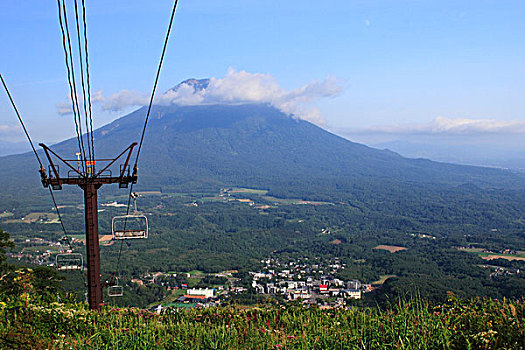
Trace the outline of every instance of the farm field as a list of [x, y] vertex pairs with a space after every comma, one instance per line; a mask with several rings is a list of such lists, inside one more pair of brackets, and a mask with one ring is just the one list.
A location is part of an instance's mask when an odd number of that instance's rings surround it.
[[482, 255], [482, 259], [486, 260], [505, 259], [511, 261], [516, 260], [521, 261], [525, 261], [525, 257], [517, 256], [518, 255], [502, 254], [489, 254], [491, 255], [483, 256]]
[[399, 251], [406, 250], [407, 248], [399, 246], [383, 245], [379, 245], [375, 247], [372, 249], [385, 250], [391, 252], [389, 253], [394, 253]]
[[525, 251], [516, 251], [515, 254], [507, 254], [492, 252], [487, 251], [485, 248], [470, 248], [458, 247], [457, 249], [464, 252], [473, 253], [485, 260], [505, 259], [511, 261], [525, 261]]
[[285, 198], [280, 198], [269, 196], [262, 196], [263, 199], [267, 201], [272, 202], [279, 204], [300, 204], [321, 205], [331, 205], [334, 204], [329, 202], [315, 201], [310, 201], [301, 199]]
[[13, 216], [14, 214], [10, 212], [6, 211], [0, 213], [0, 218], [7, 218]]
[[231, 188], [233, 189], [226, 190], [226, 192], [231, 194], [236, 193], [244, 193], [262, 195], [266, 195], [268, 192], [268, 190], [264, 190], [247, 188]]
[[[59, 223], [57, 214], [53, 213], [43, 212], [32, 212], [20, 219], [12, 219], [4, 220], [3, 223], [33, 223], [37, 222], [49, 224], [54, 224]], [[9, 215], [8, 215], [4, 217], [9, 217]]]

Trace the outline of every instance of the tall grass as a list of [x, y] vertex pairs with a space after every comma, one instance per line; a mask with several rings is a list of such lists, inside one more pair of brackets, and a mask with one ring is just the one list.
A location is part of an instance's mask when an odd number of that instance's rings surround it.
[[401, 299], [386, 310], [374, 308], [320, 310], [319, 308], [269, 306], [247, 309], [232, 307], [186, 310], [173, 309], [161, 316], [135, 308], [106, 308], [99, 312], [90, 312], [82, 305], [49, 304], [41, 305], [13, 303], [2, 304], [0, 312], [0, 348], [5, 349], [244, 349], [523, 349], [525, 342], [525, 303], [521, 301], [498, 301], [478, 299], [460, 300], [453, 298], [443, 305], [434, 306], [419, 298]]

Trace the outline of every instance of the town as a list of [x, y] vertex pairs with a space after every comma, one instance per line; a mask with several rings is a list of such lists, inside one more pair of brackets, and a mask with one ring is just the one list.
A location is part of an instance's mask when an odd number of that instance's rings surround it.
[[261, 272], [249, 272], [252, 277], [252, 286], [258, 294], [271, 295], [278, 295], [287, 301], [301, 300], [306, 303], [328, 306], [345, 305], [348, 299], [361, 299], [362, 291], [367, 292], [373, 290], [371, 285], [363, 284], [358, 280], [350, 280], [346, 281], [334, 276], [346, 267], [339, 258], [328, 259], [303, 257], [292, 259], [281, 259], [274, 257], [261, 261], [264, 265]]

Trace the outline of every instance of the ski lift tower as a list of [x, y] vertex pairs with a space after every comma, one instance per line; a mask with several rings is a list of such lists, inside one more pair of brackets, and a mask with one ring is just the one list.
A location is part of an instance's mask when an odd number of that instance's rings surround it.
[[[49, 176], [43, 167], [40, 171], [43, 187], [51, 186], [55, 190], [61, 190], [63, 184], [72, 185], [78, 185], [84, 192], [86, 239], [87, 253], [88, 283], [88, 301], [90, 309], [99, 310], [102, 303], [102, 286], [100, 278], [100, 258], [98, 224], [98, 210], [97, 191], [104, 184], [118, 183], [120, 188], [127, 188], [130, 183], [137, 183], [138, 174], [136, 166], [130, 173], [129, 162], [133, 149], [138, 143], [134, 142], [129, 146], [114, 159], [85, 160], [81, 170], [72, 165], [77, 159], [71, 160], [63, 159], [43, 143], [40, 143], [49, 161]], [[126, 153], [126, 158], [119, 171], [118, 176], [112, 176], [111, 166]], [[53, 160], [51, 154], [67, 167], [68, 171], [66, 176], [62, 176], [59, 171], [59, 166]], [[95, 171], [97, 162], [107, 165], [98, 172]]]

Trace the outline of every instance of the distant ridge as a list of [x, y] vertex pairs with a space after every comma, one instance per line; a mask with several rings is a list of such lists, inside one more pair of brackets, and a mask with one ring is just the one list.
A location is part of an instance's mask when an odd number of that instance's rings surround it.
[[[287, 196], [298, 196], [315, 199], [343, 199], [356, 191], [363, 195], [369, 191], [383, 191], [400, 186], [408, 189], [429, 186], [453, 187], [468, 183], [484, 188], [524, 188], [524, 178], [503, 170], [441, 163], [420, 159], [408, 159], [388, 150], [379, 150], [341, 138], [311, 123], [286, 114], [267, 104], [180, 106], [154, 106], [151, 115], [139, 164], [139, 188], [186, 189], [219, 188], [225, 186], [243, 186], [269, 189], [274, 195]], [[106, 157], [116, 155], [132, 142], [139, 140], [145, 114], [143, 107], [96, 130], [95, 135], [97, 157]], [[35, 161], [30, 153], [0, 158], [0, 176], [5, 183], [4, 194], [12, 194], [24, 183], [40, 187]], [[75, 139], [70, 139], [53, 146], [59, 154], [73, 155], [77, 146]], [[191, 79], [184, 82], [198, 89], [206, 88], [208, 79]]]

